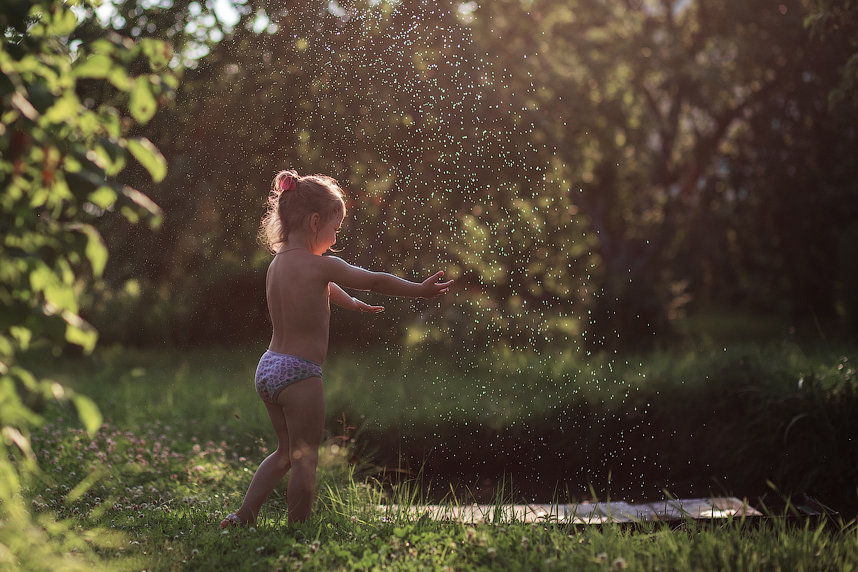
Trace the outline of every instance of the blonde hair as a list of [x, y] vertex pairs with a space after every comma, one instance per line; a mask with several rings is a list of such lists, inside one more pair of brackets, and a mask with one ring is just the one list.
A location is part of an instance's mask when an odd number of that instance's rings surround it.
[[262, 219], [259, 232], [260, 240], [272, 253], [276, 252], [278, 246], [286, 241], [291, 230], [299, 228], [308, 216], [317, 213], [323, 223], [328, 221], [341, 212], [345, 213], [345, 200], [344, 193], [335, 179], [324, 175], [315, 175], [299, 176], [295, 170], [279, 171], [273, 180], [266, 212]]

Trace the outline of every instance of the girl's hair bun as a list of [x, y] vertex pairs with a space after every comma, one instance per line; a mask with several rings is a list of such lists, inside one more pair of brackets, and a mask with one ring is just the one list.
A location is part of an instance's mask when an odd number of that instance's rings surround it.
[[293, 170], [283, 171], [279, 174], [276, 187], [279, 192], [283, 193], [294, 190], [297, 185], [298, 176], [297, 172]]

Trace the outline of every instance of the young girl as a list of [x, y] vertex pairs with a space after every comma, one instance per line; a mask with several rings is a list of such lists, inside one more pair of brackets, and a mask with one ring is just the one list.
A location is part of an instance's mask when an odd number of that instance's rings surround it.
[[250, 484], [241, 507], [222, 520], [220, 527], [254, 523], [263, 503], [285, 474], [291, 469], [287, 490], [288, 522], [302, 522], [309, 516], [313, 500], [318, 451], [323, 434], [325, 410], [322, 381], [322, 366], [327, 352], [330, 310], [329, 303], [360, 312], [377, 313], [384, 307], [369, 305], [347, 294], [341, 287], [399, 296], [431, 298], [447, 293], [453, 281], [439, 282], [444, 272], [436, 272], [421, 283], [408, 281], [387, 273], [366, 271], [333, 256], [323, 256], [335, 243], [345, 215], [344, 195], [335, 179], [322, 175], [300, 176], [294, 171], [281, 171], [274, 179], [267, 212], [263, 219], [260, 234], [275, 255], [267, 272], [266, 295], [274, 332], [269, 347], [260, 360], [255, 377], [256, 391], [264, 403], [278, 439], [278, 448], [261, 463]]

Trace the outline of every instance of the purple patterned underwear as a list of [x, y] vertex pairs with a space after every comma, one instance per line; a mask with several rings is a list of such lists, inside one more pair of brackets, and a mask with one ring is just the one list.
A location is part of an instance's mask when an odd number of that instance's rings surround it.
[[321, 365], [299, 357], [267, 350], [260, 359], [255, 376], [255, 385], [257, 393], [263, 401], [277, 405], [277, 398], [280, 392], [291, 384], [310, 377], [321, 377], [322, 371]]

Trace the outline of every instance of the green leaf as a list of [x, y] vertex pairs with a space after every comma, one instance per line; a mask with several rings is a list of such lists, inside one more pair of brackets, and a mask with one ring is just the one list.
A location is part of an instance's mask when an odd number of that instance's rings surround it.
[[[0, 375], [0, 418], [4, 425], [20, 427], [33, 427], [39, 425], [41, 419], [39, 415], [27, 407], [22, 400], [23, 393], [18, 384], [20, 369], [16, 367], [9, 370], [7, 374]], [[25, 384], [28, 390], [33, 389]]]
[[166, 42], [149, 38], [143, 38], [141, 42], [143, 53], [148, 59], [151, 67], [154, 71], [162, 69], [166, 67], [173, 55], [172, 46]]
[[116, 49], [116, 45], [112, 42], [107, 39], [103, 38], [98, 39], [93, 41], [89, 46], [90, 52], [97, 54], [112, 54]]
[[115, 202], [118, 194], [108, 186], [101, 186], [91, 193], [88, 198], [90, 202], [102, 209], [109, 209]]
[[[9, 499], [13, 499], [20, 494], [20, 485], [18, 473], [15, 469], [16, 465], [10, 462], [2, 462], [0, 465], [0, 498]], [[0, 442], [0, 454], [6, 455], [5, 447]]]
[[72, 33], [77, 26], [77, 18], [74, 13], [66, 3], [61, 5], [63, 9], [55, 9], [51, 19], [52, 33], [57, 36], [66, 36]]
[[94, 436], [102, 424], [103, 420], [102, 416], [98, 407], [91, 399], [83, 395], [75, 394], [72, 399], [77, 409], [79, 417], [90, 437]]
[[5, 336], [0, 335], [0, 356], [10, 356], [14, 355], [15, 349], [11, 339]]
[[95, 164], [102, 169], [107, 177], [114, 177], [125, 167], [126, 161], [126, 154], [120, 146], [109, 140], [106, 140], [99, 144], [94, 145], [87, 154], [87, 157]]
[[395, 536], [400, 537], [398, 538], [403, 538], [407, 535], [408, 531], [407, 529], [400, 527], [395, 527], [393, 532]]
[[61, 98], [57, 99], [53, 105], [47, 110], [44, 116], [45, 120], [51, 123], [66, 123], [70, 119], [75, 118], [80, 112], [81, 104], [76, 94], [72, 92], [67, 92]]
[[26, 327], [20, 326], [10, 326], [10, 334], [17, 340], [19, 347], [23, 350], [28, 350], [32, 337], [32, 331]]
[[166, 160], [160, 152], [150, 140], [145, 138], [128, 139], [128, 148], [141, 165], [146, 168], [155, 182], [159, 182], [163, 180], [166, 175], [167, 169], [167, 165]]
[[128, 74], [125, 68], [118, 66], [114, 66], [108, 75], [108, 81], [118, 89], [126, 92], [132, 89], [134, 82]]
[[89, 354], [94, 350], [98, 336], [97, 331], [88, 323], [76, 314], [69, 311], [63, 311], [62, 316], [66, 323], [66, 328], [65, 337], [67, 342], [80, 346], [85, 353]]
[[140, 216], [137, 211], [132, 208], [127, 206], [120, 207], [120, 212], [126, 219], [130, 224], [138, 224], [140, 221]]
[[147, 75], [136, 78], [135, 83], [130, 95], [129, 109], [134, 119], [141, 123], [146, 123], [152, 118], [158, 105], [152, 92], [152, 85]]
[[[129, 186], [123, 186], [121, 190], [123, 196], [130, 200], [139, 207], [145, 210], [150, 215], [149, 223], [152, 228], [156, 228], [160, 225], [162, 212], [159, 206], [143, 193]], [[140, 217], [138, 213], [128, 206], [123, 206], [120, 211], [129, 221], [135, 224], [139, 221]]]
[[77, 302], [75, 292], [71, 285], [63, 283], [62, 277], [47, 266], [41, 263], [29, 273], [31, 289], [36, 292], [42, 292], [46, 302], [55, 308], [55, 310], [67, 310], [71, 312], [77, 312]]
[[110, 75], [113, 64], [112, 60], [107, 54], [97, 53], [88, 57], [80, 63], [73, 67], [73, 72], [74, 76], [80, 78], [86, 78], [103, 79]]
[[88, 491], [101, 479], [108, 474], [107, 468], [103, 465], [98, 465], [66, 495], [64, 500], [68, 505], [78, 500]]
[[90, 225], [80, 225], [79, 230], [85, 234], [87, 238], [87, 244], [85, 250], [85, 254], [92, 267], [93, 273], [96, 277], [102, 276], [108, 257], [108, 250], [101, 235], [96, 228]]

